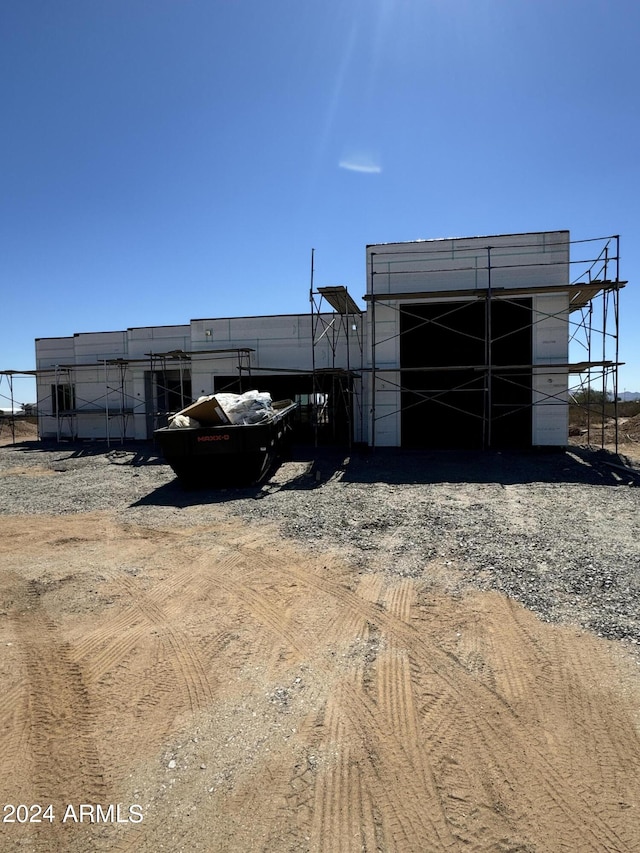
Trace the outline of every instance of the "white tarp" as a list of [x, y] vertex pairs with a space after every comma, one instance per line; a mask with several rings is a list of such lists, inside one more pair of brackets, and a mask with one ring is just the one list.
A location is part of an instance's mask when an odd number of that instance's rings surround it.
[[[262, 423], [271, 420], [275, 415], [271, 395], [267, 392], [252, 390], [243, 394], [221, 393], [198, 398], [197, 403], [202, 403], [214, 399], [227, 417], [230, 423], [236, 425], [242, 425]], [[193, 418], [179, 412], [171, 418], [168, 425], [170, 429], [193, 428], [201, 426], [200, 422]]]

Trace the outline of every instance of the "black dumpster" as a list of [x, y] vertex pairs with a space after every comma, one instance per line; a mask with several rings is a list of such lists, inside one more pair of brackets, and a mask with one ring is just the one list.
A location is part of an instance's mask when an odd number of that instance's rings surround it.
[[273, 403], [274, 414], [271, 418], [257, 424], [227, 425], [200, 427], [190, 427], [175, 429], [167, 427], [153, 431], [154, 439], [159, 445], [167, 462], [173, 470], [182, 484], [190, 487], [247, 485], [257, 483], [264, 479], [275, 463], [286, 451], [291, 440], [293, 431], [293, 414], [298, 404], [287, 400]]

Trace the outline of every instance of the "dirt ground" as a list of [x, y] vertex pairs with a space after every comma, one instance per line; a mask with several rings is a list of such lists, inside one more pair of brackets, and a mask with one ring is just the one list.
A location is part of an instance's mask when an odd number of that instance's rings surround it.
[[[430, 559], [420, 578], [396, 577], [350, 564], [336, 551], [287, 541], [272, 524], [243, 521], [220, 502], [211, 506], [207, 522], [153, 525], [126, 522], [114, 509], [58, 515], [5, 515], [0, 518], [0, 745], [2, 802], [23, 809], [4, 808], [0, 848], [51, 853], [247, 851], [455, 851], [527, 853], [640, 851], [640, 668], [623, 646], [575, 628], [548, 624], [497, 591], [459, 591], [454, 563]], [[52, 468], [31, 464], [4, 472], [24, 485], [54, 477]]]
[[16, 442], [27, 440], [36, 440], [38, 436], [37, 424], [28, 419], [5, 417], [0, 416], [0, 446], [6, 446]]

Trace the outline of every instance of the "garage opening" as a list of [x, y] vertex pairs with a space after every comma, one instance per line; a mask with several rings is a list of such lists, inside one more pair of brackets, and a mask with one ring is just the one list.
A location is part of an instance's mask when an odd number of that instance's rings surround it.
[[409, 447], [456, 448], [531, 447], [532, 353], [531, 299], [503, 300], [494, 299], [489, 304], [483, 300], [406, 305], [400, 311], [400, 336], [402, 446]]

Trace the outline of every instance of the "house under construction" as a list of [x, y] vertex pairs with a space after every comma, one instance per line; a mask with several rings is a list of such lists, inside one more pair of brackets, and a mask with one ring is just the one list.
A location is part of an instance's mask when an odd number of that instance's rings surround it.
[[362, 309], [343, 286], [316, 287], [312, 271], [308, 314], [194, 319], [184, 325], [132, 328], [122, 331], [78, 333], [68, 337], [39, 338], [36, 342], [37, 407], [40, 438], [61, 440], [90, 439], [113, 442], [150, 438], [155, 428], [166, 425], [167, 416], [201, 396], [223, 391], [266, 390], [276, 399], [290, 398], [300, 402], [300, 427], [317, 440], [385, 446], [470, 448], [560, 446], [567, 444], [569, 396], [577, 388], [596, 387], [617, 398], [619, 292], [625, 283], [619, 279], [619, 241], [616, 236], [572, 243], [568, 230], [371, 245], [366, 248], [366, 292]]

